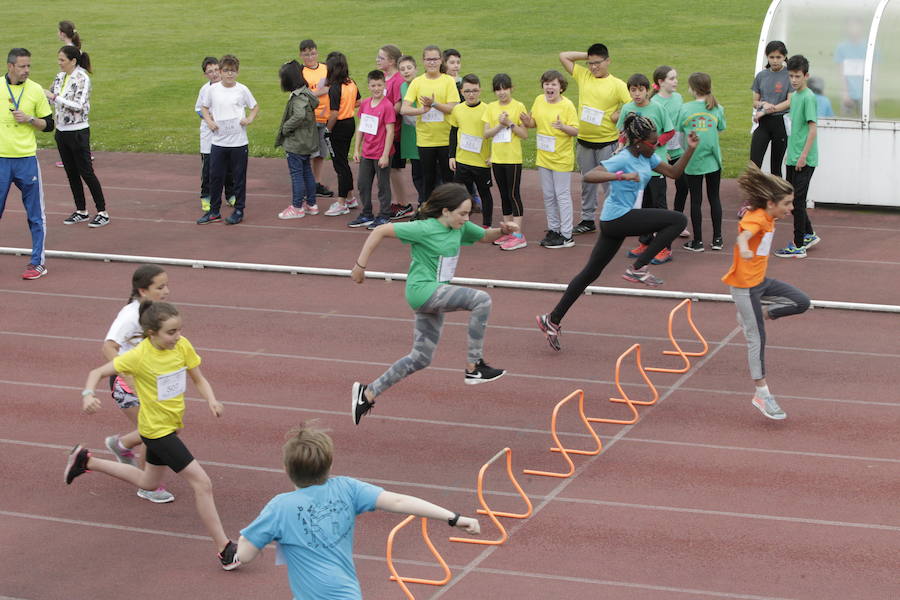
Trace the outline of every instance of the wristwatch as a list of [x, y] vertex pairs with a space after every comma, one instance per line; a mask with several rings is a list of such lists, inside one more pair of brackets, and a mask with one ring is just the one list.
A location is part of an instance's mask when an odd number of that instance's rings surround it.
[[453, 517], [449, 518], [448, 521], [448, 525], [452, 527], [455, 527], [460, 517], [460, 513], [454, 513]]

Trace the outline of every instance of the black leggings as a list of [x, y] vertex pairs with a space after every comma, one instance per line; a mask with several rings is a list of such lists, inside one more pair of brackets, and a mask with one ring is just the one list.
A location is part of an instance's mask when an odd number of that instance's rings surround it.
[[331, 140], [334, 153], [332, 164], [338, 180], [338, 197], [347, 198], [354, 185], [353, 177], [348, 158], [352, 139], [355, 132], [355, 122], [353, 118], [337, 120], [331, 133]]
[[551, 321], [558, 324], [585, 289], [599, 277], [603, 270], [619, 250], [626, 237], [648, 233], [657, 234], [648, 247], [633, 263], [635, 270], [644, 266], [664, 247], [672, 242], [686, 226], [687, 220], [683, 214], [673, 211], [658, 209], [634, 209], [619, 218], [609, 221], [600, 220], [600, 234], [587, 263], [580, 273], [573, 278], [562, 297], [550, 315]]
[[82, 212], [86, 210], [86, 200], [83, 187], [82, 180], [86, 183], [91, 193], [97, 212], [102, 212], [106, 210], [105, 200], [100, 182], [94, 172], [90, 154], [90, 127], [78, 130], [70, 131], [56, 131], [55, 136], [61, 161], [64, 167], [77, 210]]
[[706, 181], [707, 195], [710, 206], [710, 214], [713, 226], [713, 238], [722, 238], [722, 209], [719, 195], [721, 174], [721, 169], [704, 175], [686, 175], [691, 201], [691, 221], [693, 232], [693, 240], [702, 241], [702, 190], [704, 177]]
[[752, 162], [761, 168], [766, 149], [771, 141], [770, 168], [771, 174], [781, 177], [783, 160], [787, 149], [788, 138], [784, 124], [783, 115], [766, 115], [759, 119], [758, 126], [753, 132], [751, 140], [750, 158]]
[[423, 195], [426, 200], [437, 185], [444, 182], [453, 182], [453, 174], [449, 167], [449, 144], [448, 146], [428, 147], [417, 147], [423, 175]]
[[520, 188], [522, 169], [522, 163], [511, 164], [495, 163], [492, 166], [494, 178], [501, 197], [502, 211], [503, 216], [523, 217], [524, 213], [524, 208], [521, 197]]
[[[675, 189], [676, 191], [674, 199], [674, 210], [680, 212], [684, 211], [688, 194], [688, 188], [686, 176], [683, 174], [675, 180]], [[673, 165], [678, 162], [678, 158], [669, 160], [669, 164]]]

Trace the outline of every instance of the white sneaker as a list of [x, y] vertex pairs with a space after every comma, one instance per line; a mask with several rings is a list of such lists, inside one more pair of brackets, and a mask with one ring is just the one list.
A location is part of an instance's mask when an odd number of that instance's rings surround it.
[[297, 219], [305, 217], [305, 212], [303, 208], [297, 208], [291, 205], [285, 209], [278, 214], [278, 219]]
[[786, 418], [786, 414], [771, 395], [764, 398], [754, 395], [752, 402], [755, 407], [764, 415], [769, 418], [775, 420], [782, 420]]
[[344, 215], [349, 213], [349, 208], [346, 204], [336, 201], [325, 211], [324, 216], [337, 216]]
[[175, 498], [173, 494], [162, 487], [160, 487], [155, 490], [151, 490], [137, 489], [137, 496], [154, 503], [166, 503], [173, 502]]
[[358, 198], [354, 197], [351, 197], [347, 199], [346, 205], [348, 209], [354, 209], [359, 207], [359, 203]]

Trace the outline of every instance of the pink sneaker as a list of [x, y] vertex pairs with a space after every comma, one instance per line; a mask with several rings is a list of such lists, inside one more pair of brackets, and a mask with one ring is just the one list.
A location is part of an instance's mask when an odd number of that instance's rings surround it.
[[505, 234], [493, 241], [494, 246], [495, 245], [502, 246], [503, 243], [507, 241], [510, 237], [514, 237], [510, 234]]
[[289, 206], [278, 214], [278, 219], [297, 219], [305, 217], [305, 212], [303, 208], [297, 208], [292, 205]]
[[59, 168], [63, 168], [64, 166], [63, 162], [59, 161], [57, 161], [56, 163], [55, 161], [55, 166]]
[[314, 216], [319, 214], [319, 210], [318, 205], [308, 205], [306, 208], [306, 213]]
[[527, 242], [524, 236], [520, 236], [510, 235], [508, 239], [500, 246], [501, 250], [510, 251], [519, 249], [527, 247]]
[[354, 197], [351, 197], [347, 199], [346, 203], [346, 207], [349, 209], [354, 209], [359, 207], [359, 205], [358, 198]]

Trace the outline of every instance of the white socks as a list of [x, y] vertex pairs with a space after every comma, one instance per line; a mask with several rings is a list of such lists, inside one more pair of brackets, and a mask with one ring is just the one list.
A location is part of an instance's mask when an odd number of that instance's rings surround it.
[[771, 396], [769, 389], [767, 384], [765, 385], [756, 387], [756, 395], [761, 398], [766, 398]]

